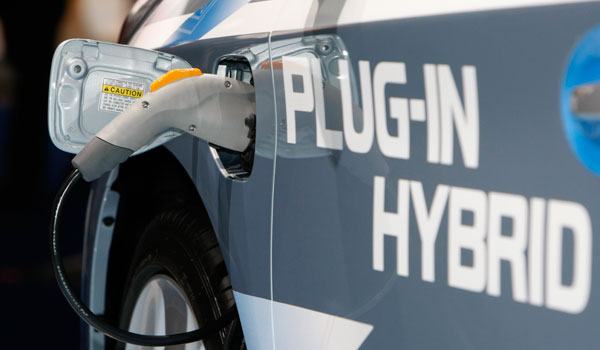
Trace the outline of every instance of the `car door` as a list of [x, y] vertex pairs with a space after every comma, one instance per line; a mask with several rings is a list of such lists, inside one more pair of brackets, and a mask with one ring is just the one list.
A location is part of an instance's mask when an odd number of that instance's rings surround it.
[[560, 97], [572, 51], [581, 37], [600, 22], [599, 3], [542, 4], [534, 1], [513, 6], [492, 1], [470, 5], [396, 4], [363, 5], [348, 1], [334, 12], [327, 1], [306, 9], [306, 28], [272, 32], [271, 43], [277, 111], [277, 146], [272, 249], [274, 343], [278, 349], [321, 348], [325, 349], [470, 348], [590, 348], [599, 341], [595, 326], [600, 316], [597, 287], [598, 242], [593, 235], [598, 223], [600, 180], [578, 157], [577, 144], [569, 141], [569, 125], [564, 122], [570, 96]]

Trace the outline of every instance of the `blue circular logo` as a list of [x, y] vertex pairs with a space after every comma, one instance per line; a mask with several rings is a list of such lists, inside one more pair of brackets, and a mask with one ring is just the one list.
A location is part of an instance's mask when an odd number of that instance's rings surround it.
[[580, 41], [571, 55], [561, 90], [561, 105], [562, 119], [568, 141], [574, 152], [583, 164], [594, 173], [600, 176], [600, 26], [597, 26], [586, 34]]

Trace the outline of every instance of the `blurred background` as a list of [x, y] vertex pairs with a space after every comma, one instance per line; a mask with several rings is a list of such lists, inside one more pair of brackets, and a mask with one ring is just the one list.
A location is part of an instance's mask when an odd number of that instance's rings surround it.
[[[47, 101], [51, 60], [55, 49], [61, 41], [71, 38], [85, 38], [116, 42], [123, 21], [134, 0], [55, 0], [51, 2], [39, 2], [28, 0], [0, 1], [0, 199], [0, 235], [0, 329], [2, 349], [79, 349], [81, 323], [59, 291], [52, 272], [49, 258], [48, 235], [50, 212], [53, 199], [62, 181], [71, 168], [70, 161], [73, 156], [57, 150], [51, 143], [47, 129]], [[79, 187], [65, 213], [63, 241], [64, 260], [72, 282], [78, 288], [81, 271], [81, 251], [85, 209], [89, 188], [84, 185]]]

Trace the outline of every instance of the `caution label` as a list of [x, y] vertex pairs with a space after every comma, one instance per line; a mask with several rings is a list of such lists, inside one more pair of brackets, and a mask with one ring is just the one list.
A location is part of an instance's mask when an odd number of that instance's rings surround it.
[[143, 96], [143, 90], [138, 90], [120, 87], [116, 86], [108, 85], [103, 85], [103, 92], [114, 94], [139, 98]]
[[104, 78], [103, 81], [101, 97], [99, 106], [99, 110], [119, 113], [126, 109], [134, 102], [143, 96], [144, 92], [144, 84], [135, 82], [126, 81], [107, 78]]

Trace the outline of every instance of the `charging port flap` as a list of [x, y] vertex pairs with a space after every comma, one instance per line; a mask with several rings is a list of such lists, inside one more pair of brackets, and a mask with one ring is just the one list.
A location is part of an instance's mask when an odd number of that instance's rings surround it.
[[[173, 69], [190, 68], [190, 64], [178, 57], [157, 51], [110, 43], [79, 39], [64, 41], [57, 49], [53, 58], [50, 80], [49, 95], [48, 122], [49, 132], [54, 145], [66, 152], [77, 153], [108, 123], [133, 103], [149, 92], [151, 83]], [[180, 134], [180, 131], [168, 130], [159, 135], [148, 145], [140, 149], [139, 153], [159, 145]]]

